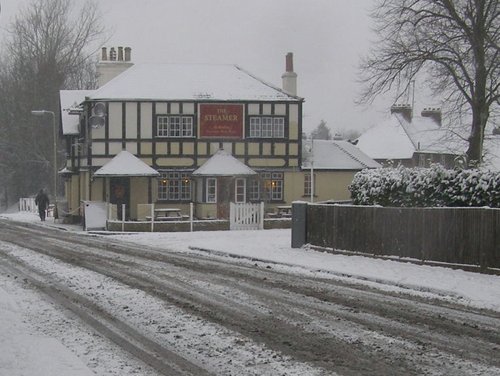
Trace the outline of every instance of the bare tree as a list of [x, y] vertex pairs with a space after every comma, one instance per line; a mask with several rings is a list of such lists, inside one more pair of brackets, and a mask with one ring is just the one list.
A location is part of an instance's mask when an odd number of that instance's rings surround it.
[[1, 57], [0, 76], [0, 149], [1, 168], [2, 175], [9, 178], [10, 192], [15, 192], [19, 195], [25, 195], [36, 191], [40, 186], [51, 187], [53, 193], [58, 188], [51, 186], [53, 169], [52, 154], [52, 133], [50, 119], [33, 118], [30, 110], [41, 109], [55, 112], [56, 123], [59, 123], [59, 89], [91, 89], [95, 82], [95, 52], [104, 34], [97, 3], [92, 0], [76, 3], [71, 0], [34, 0], [19, 13], [10, 27], [10, 33]]
[[457, 111], [464, 108], [470, 115], [470, 132], [466, 154], [469, 165], [481, 163], [484, 134], [490, 115], [500, 103], [499, 87], [500, 83], [500, 8], [498, 0], [379, 0], [372, 13], [375, 23], [379, 40], [361, 64], [362, 79], [365, 84], [365, 90], [360, 101], [369, 102], [379, 95], [394, 90], [404, 91], [417, 74], [425, 72], [428, 84], [435, 95], [445, 96]]

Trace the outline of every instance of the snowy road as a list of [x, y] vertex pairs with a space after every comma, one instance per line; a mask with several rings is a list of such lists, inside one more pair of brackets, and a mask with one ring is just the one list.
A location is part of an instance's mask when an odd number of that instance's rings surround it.
[[440, 301], [374, 289], [337, 280], [278, 271], [275, 265], [200, 254], [189, 254], [124, 243], [104, 237], [85, 236], [31, 225], [0, 220], [0, 266], [3, 274], [14, 275], [52, 300], [70, 317], [146, 363], [138, 375], [168, 374], [203, 375], [368, 375], [409, 374], [500, 375], [500, 314]]

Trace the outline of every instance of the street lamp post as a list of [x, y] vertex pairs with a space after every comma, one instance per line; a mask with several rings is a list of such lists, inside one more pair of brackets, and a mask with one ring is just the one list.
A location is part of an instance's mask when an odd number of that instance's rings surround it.
[[31, 110], [31, 114], [35, 116], [43, 116], [48, 114], [52, 116], [53, 130], [53, 166], [54, 174], [53, 178], [54, 188], [54, 220], [58, 219], [57, 198], [57, 140], [57, 134], [55, 118], [55, 114], [53, 111], [41, 110]]
[[314, 151], [314, 140], [312, 134], [311, 137], [311, 144], [310, 149], [311, 147], [310, 154], [310, 202], [313, 203], [314, 201]]

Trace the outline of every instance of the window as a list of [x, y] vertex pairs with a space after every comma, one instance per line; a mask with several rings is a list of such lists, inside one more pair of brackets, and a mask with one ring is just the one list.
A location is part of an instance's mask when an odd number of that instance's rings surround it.
[[441, 154], [440, 157], [440, 162], [442, 166], [446, 167], [447, 165], [447, 161], [446, 154]]
[[268, 201], [283, 201], [284, 182], [283, 177], [283, 173], [266, 172], [261, 175], [264, 185], [264, 190], [265, 196]]
[[235, 202], [238, 203], [245, 203], [246, 201], [246, 180], [242, 178], [237, 178], [235, 181]]
[[159, 180], [158, 187], [158, 200], [179, 201], [191, 201], [191, 182], [190, 173], [188, 172], [170, 171], [172, 172], [165, 172], [161, 173]]
[[421, 167], [425, 167], [426, 165], [426, 155], [424, 154], [419, 154], [418, 157], [418, 166]]
[[[304, 175], [304, 196], [311, 196], [311, 175], [310, 173]], [[316, 184], [314, 184], [314, 193], [312, 194], [315, 194], [316, 190]], [[314, 176], [314, 183], [316, 183], [316, 175], [312, 175]]]
[[206, 202], [209, 203], [216, 203], [217, 201], [217, 182], [216, 178], [208, 178], [206, 182]]
[[274, 117], [261, 116], [257, 117], [250, 117], [250, 122], [249, 137], [254, 138], [284, 138], [284, 131], [285, 121], [284, 117]]
[[157, 137], [170, 137], [174, 138], [187, 137], [193, 137], [193, 124], [194, 120], [193, 116], [157, 116]]
[[250, 137], [261, 137], [261, 118], [257, 117], [254, 117], [250, 118]]
[[260, 199], [260, 182], [257, 177], [256, 179], [251, 179], [249, 183], [249, 200], [252, 201], [259, 201]]

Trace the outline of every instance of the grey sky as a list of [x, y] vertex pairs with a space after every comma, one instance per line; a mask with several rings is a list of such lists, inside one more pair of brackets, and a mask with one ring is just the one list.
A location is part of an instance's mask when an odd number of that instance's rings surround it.
[[[305, 98], [304, 113], [304, 130], [310, 132], [323, 118], [332, 130], [347, 129], [366, 129], [385, 116], [390, 97], [367, 109], [354, 106], [354, 100], [360, 88], [356, 83], [357, 71], [360, 56], [368, 51], [370, 39], [375, 38], [370, 32], [368, 10], [374, 0], [135, 0], [99, 0], [104, 22], [113, 31], [106, 46], [130, 46], [132, 50], [132, 61], [139, 62], [233, 63], [239, 65], [255, 75], [273, 84], [281, 86], [281, 76], [285, 67], [285, 56], [287, 52], [294, 52], [294, 67], [298, 77], [298, 95]], [[25, 4], [28, 0], [0, 0], [2, 11], [0, 15], [0, 32], [5, 35], [4, 31], [21, 4]]]

